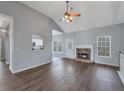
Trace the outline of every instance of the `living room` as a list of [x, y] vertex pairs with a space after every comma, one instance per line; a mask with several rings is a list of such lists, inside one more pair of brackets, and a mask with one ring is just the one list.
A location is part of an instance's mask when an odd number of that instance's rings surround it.
[[124, 57], [124, 46], [123, 42], [124, 38], [124, 2], [122, 1], [59, 1], [0, 1], [0, 38], [2, 38], [5, 33], [4, 48], [1, 42], [0, 49], [1, 53], [0, 54], [4, 54], [5, 56], [4, 60], [1, 59], [0, 66], [0, 90], [9, 91], [38, 91], [36, 90], [45, 91], [124, 91], [124, 63], [123, 65]]

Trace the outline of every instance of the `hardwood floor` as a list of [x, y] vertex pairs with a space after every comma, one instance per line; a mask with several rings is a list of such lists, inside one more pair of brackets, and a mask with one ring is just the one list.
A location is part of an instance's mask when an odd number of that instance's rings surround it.
[[95, 90], [102, 91], [108, 91], [112, 90], [117, 91], [124, 90], [124, 86], [121, 81], [117, 73], [115, 68], [109, 66], [105, 66], [97, 64], [93, 64], [85, 63], [78, 62], [67, 59], [63, 59], [61, 60], [57, 60], [60, 62], [55, 62], [51, 63], [29, 70], [19, 73], [12, 75], [8, 68], [4, 63], [0, 62], [0, 90], [33, 90], [42, 90], [53, 91], [51, 90], [58, 91], [79, 91], [83, 90], [90, 91], [92, 90], [97, 91]]

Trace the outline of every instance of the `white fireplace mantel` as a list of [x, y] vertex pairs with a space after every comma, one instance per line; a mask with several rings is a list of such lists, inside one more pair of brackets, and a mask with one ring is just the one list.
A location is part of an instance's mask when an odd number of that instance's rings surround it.
[[91, 61], [95, 60], [94, 59], [93, 54], [93, 45], [76, 45], [75, 48], [75, 59], [76, 57], [76, 49], [79, 48], [90, 48], [91, 50]]

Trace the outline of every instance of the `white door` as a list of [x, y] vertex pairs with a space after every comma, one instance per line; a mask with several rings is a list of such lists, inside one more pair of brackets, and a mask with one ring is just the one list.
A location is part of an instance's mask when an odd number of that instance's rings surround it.
[[69, 58], [74, 58], [73, 43], [73, 39], [67, 39], [66, 42], [66, 57]]

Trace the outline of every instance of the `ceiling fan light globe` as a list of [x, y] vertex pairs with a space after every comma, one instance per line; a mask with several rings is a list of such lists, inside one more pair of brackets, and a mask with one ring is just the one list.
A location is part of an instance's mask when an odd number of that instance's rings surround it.
[[63, 22], [65, 19], [66, 18], [62, 18]]
[[68, 15], [63, 16], [66, 18], [64, 19], [68, 19]]
[[71, 16], [68, 18], [71, 20], [73, 20], [73, 17]]
[[70, 21], [70, 20], [66, 20], [68, 24]]

